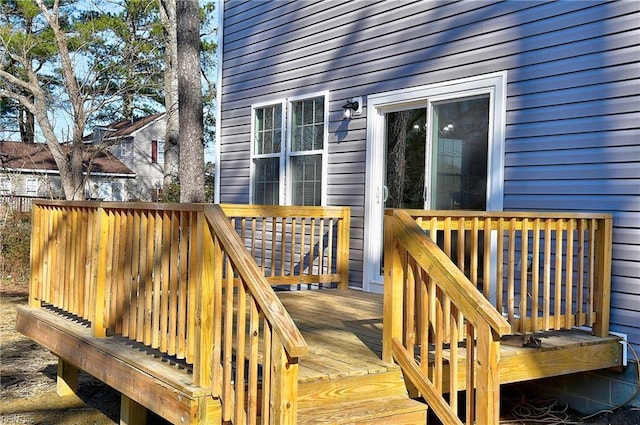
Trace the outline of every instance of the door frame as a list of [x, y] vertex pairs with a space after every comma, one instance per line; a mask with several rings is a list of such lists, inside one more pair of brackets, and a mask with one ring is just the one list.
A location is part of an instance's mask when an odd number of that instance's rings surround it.
[[442, 100], [488, 94], [490, 96], [489, 119], [487, 202], [487, 211], [503, 211], [506, 102], [507, 71], [503, 71], [472, 77], [374, 94], [367, 96], [366, 173], [363, 261], [363, 289], [368, 292], [383, 292], [383, 283], [379, 272], [380, 266], [380, 257], [383, 241], [381, 229], [384, 215], [382, 206], [383, 198], [385, 151], [385, 113], [427, 106], [427, 125], [431, 125], [428, 103]]

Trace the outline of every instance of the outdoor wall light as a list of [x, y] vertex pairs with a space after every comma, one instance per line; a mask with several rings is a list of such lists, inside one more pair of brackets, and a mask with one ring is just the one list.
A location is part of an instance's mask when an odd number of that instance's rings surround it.
[[343, 107], [343, 119], [350, 120], [354, 116], [359, 116], [362, 112], [362, 97], [356, 97], [347, 102]]

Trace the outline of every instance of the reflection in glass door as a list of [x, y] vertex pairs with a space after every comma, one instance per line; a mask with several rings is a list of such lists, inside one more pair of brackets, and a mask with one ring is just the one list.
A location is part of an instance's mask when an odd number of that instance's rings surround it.
[[387, 139], [384, 208], [414, 208], [421, 209], [425, 208], [425, 189], [426, 115], [426, 108], [415, 109], [388, 113], [386, 117], [386, 131]]

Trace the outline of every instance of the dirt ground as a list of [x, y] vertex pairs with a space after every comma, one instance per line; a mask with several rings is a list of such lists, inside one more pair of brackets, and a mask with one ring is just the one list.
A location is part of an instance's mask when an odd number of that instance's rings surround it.
[[[119, 413], [120, 397], [118, 393], [106, 385], [88, 375], [81, 373], [79, 381], [79, 397], [73, 396], [61, 398], [56, 393], [56, 378], [57, 358], [52, 354], [15, 331], [16, 306], [26, 304], [27, 297], [25, 285], [10, 285], [0, 282], [0, 425], [90, 425], [111, 425], [119, 423]], [[617, 425], [640, 425], [640, 409], [622, 408], [613, 413], [604, 413], [585, 421], [581, 421], [578, 415], [563, 412], [561, 420], [553, 421], [546, 420], [526, 421], [505, 418], [501, 423], [514, 425], [539, 423]], [[155, 425], [167, 424], [161, 419], [150, 414], [147, 423]], [[438, 421], [429, 421], [430, 425]]]

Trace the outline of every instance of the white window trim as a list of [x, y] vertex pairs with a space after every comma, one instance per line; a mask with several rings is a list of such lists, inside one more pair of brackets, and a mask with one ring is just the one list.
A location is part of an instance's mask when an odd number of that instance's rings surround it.
[[[253, 204], [254, 196], [255, 158], [268, 158], [279, 157], [279, 204], [284, 206], [285, 198], [285, 183], [284, 179], [285, 173], [285, 152], [286, 130], [286, 100], [270, 102], [265, 102], [252, 105], [251, 112], [250, 161], [249, 201], [250, 204]], [[281, 149], [279, 154], [255, 154], [255, 136], [256, 132], [255, 125], [255, 114], [257, 109], [277, 105], [281, 105], [282, 110], [281, 119], [281, 140], [280, 145]]]
[[366, 164], [365, 209], [364, 228], [369, 230], [364, 233], [364, 249], [363, 286], [366, 291], [381, 292], [379, 273], [375, 270], [382, 245], [382, 238], [376, 229], [381, 228], [383, 219], [382, 198], [383, 194], [382, 179], [384, 161], [385, 113], [405, 109], [415, 105], [427, 106], [427, 102], [433, 102], [439, 100], [466, 97], [481, 94], [490, 94], [490, 100], [488, 154], [488, 170], [489, 176], [487, 188], [487, 211], [502, 211], [504, 194], [504, 168], [506, 113], [507, 71], [477, 76], [375, 94], [367, 96], [367, 107]]
[[[329, 134], [328, 130], [329, 122], [329, 91], [324, 91], [294, 96], [284, 99], [268, 102], [255, 103], [251, 107], [250, 165], [249, 192], [249, 202], [253, 204], [254, 194], [255, 158], [280, 157], [280, 168], [279, 205], [291, 205], [292, 197], [291, 190], [292, 186], [291, 157], [296, 156], [313, 155], [322, 154], [321, 206], [326, 206], [328, 178], [328, 150]], [[324, 122], [323, 149], [310, 151], [292, 152], [291, 148], [292, 136], [292, 103], [297, 101], [310, 99], [324, 97]], [[281, 151], [279, 155], [275, 154], [255, 155], [255, 111], [258, 109], [279, 104], [282, 108]]]
[[[37, 178], [27, 178], [26, 181], [26, 185], [25, 187], [27, 196], [37, 196], [39, 187], [38, 180]], [[30, 185], [33, 184], [34, 190], [30, 192]]]
[[7, 196], [12, 194], [13, 187], [11, 179], [8, 177], [3, 176], [1, 177], [0, 178], [0, 195], [2, 195]]
[[[291, 205], [293, 194], [291, 193], [292, 183], [292, 179], [291, 162], [289, 158], [293, 156], [301, 156], [322, 154], [321, 198], [320, 206], [326, 206], [327, 191], [328, 139], [329, 111], [329, 91], [322, 91], [298, 96], [294, 96], [287, 99], [287, 121], [286, 134], [287, 132], [286, 143], [286, 183], [287, 191], [284, 205]], [[291, 147], [292, 139], [292, 128], [291, 124], [293, 121], [292, 116], [293, 112], [292, 103], [297, 101], [317, 98], [324, 97], [324, 118], [323, 149], [319, 150], [299, 151], [293, 152]]]

